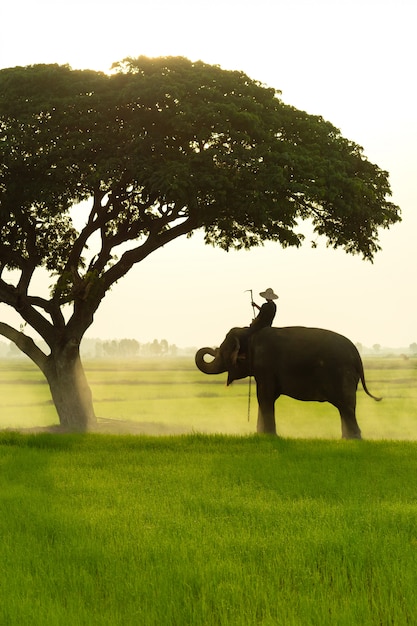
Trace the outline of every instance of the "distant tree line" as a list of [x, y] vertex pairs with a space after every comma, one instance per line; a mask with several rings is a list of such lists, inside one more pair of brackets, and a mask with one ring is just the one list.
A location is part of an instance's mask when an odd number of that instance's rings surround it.
[[[387, 356], [387, 350], [393, 355], [408, 356], [404, 354], [404, 347], [392, 348], [383, 347], [381, 344], [377, 343], [374, 344], [370, 347], [365, 346], [359, 342], [355, 344], [360, 354], [374, 355], [378, 356]], [[417, 343], [413, 341], [408, 348], [409, 356], [413, 357], [417, 356]]]
[[[88, 338], [84, 338], [81, 347], [81, 353], [84, 358], [120, 358], [157, 357], [176, 356], [181, 352], [175, 344], [171, 344], [165, 339], [155, 339], [151, 342], [146, 342], [142, 343], [134, 339], [125, 338], [121, 339], [104, 340], [97, 338], [92, 339]], [[0, 341], [0, 358], [12, 358], [21, 357], [22, 354], [13, 342], [6, 342]]]
[[96, 339], [94, 340], [84, 339], [82, 345], [82, 352], [89, 352], [90, 356], [94, 356], [98, 358], [106, 358], [110, 357], [119, 358], [132, 358], [142, 356], [176, 356], [178, 352], [177, 346], [173, 344], [169, 344], [166, 339], [155, 339], [151, 342], [141, 343], [135, 339], [125, 339], [104, 340]]

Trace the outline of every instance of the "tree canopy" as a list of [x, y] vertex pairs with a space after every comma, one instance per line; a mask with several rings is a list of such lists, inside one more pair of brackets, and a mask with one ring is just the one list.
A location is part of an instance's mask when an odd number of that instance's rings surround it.
[[[59, 404], [68, 405], [53, 379], [70, 370], [70, 360], [78, 371], [69, 384], [79, 379], [78, 346], [107, 290], [135, 264], [175, 238], [203, 228], [206, 242], [227, 249], [250, 248], [270, 239], [284, 246], [299, 246], [304, 236], [298, 232], [300, 220], [310, 219], [316, 233], [324, 236], [328, 244], [371, 260], [379, 249], [378, 231], [399, 221], [399, 208], [390, 202], [389, 174], [367, 160], [361, 147], [342, 136], [339, 130], [319, 116], [314, 116], [283, 103], [278, 92], [239, 72], [175, 57], [149, 59], [141, 56], [115, 64], [110, 74], [76, 70], [61, 65], [38, 65], [0, 70], [0, 301], [17, 310], [24, 322], [36, 330], [52, 351], [47, 356], [21, 331], [0, 322], [0, 333], [9, 338], [40, 367], [48, 379], [61, 422], [94, 419], [93, 409], [71, 407], [74, 418]], [[49, 298], [28, 294], [32, 279], [38, 267], [44, 267], [54, 279]], [[81, 227], [76, 227], [74, 217], [81, 203], [88, 203], [88, 217]], [[64, 315], [65, 305], [72, 313]]]

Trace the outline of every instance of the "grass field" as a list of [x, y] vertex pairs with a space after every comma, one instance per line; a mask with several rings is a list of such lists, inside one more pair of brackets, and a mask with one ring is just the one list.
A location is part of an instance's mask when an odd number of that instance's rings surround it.
[[257, 436], [239, 437], [193, 435], [164, 437], [0, 433], [0, 561], [2, 565], [0, 623], [7, 626], [162, 626], [353, 626], [415, 625], [417, 611], [417, 444], [411, 442], [292, 440]]
[[[248, 382], [226, 388], [223, 377], [204, 377], [188, 359], [175, 361], [95, 362], [85, 363], [99, 417], [137, 425], [142, 432], [169, 433], [194, 431], [194, 434], [161, 437], [94, 434], [77, 435], [27, 434], [4, 430], [0, 434], [0, 560], [2, 564], [0, 618], [2, 626], [280, 626], [399, 626], [417, 624], [417, 521], [416, 362], [380, 359], [366, 363], [369, 389], [385, 398], [380, 404], [358, 391], [358, 419], [367, 441], [341, 441], [338, 412], [327, 404], [303, 403], [282, 397], [277, 403], [278, 438], [252, 435], [256, 428], [256, 402], [253, 384], [251, 417], [248, 423]], [[49, 425], [57, 422], [47, 386], [31, 364], [23, 361], [0, 362], [1, 408], [0, 429]]]
[[[93, 394], [96, 412], [99, 417], [119, 423], [133, 422], [138, 431], [149, 434], [174, 434], [191, 432], [237, 434], [245, 435], [256, 432], [257, 405], [254, 381], [251, 387], [250, 417], [248, 422], [249, 380], [235, 382], [229, 389], [225, 385], [225, 375], [207, 376], [197, 370], [192, 358], [125, 361], [89, 361], [84, 364]], [[357, 417], [365, 439], [417, 439], [417, 359], [380, 359], [365, 360], [366, 376], [369, 388], [376, 395], [383, 395], [383, 402], [377, 403], [365, 395], [359, 383]], [[49, 389], [41, 374], [28, 360], [7, 361], [0, 362], [0, 428], [26, 428], [57, 423], [56, 413], [50, 399]], [[277, 429], [282, 437], [325, 438], [339, 438], [341, 433], [338, 411], [326, 403], [303, 403], [282, 396], [276, 403]]]

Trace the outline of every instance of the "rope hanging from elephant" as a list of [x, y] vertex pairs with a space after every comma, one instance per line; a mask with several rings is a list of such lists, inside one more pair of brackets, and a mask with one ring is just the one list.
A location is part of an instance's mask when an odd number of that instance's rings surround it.
[[252, 376], [249, 376], [249, 380], [248, 397], [248, 413], [247, 420], [248, 418], [248, 423], [250, 422], [250, 418], [251, 402], [251, 388]]
[[[248, 397], [248, 414], [247, 418], [249, 424], [250, 421], [251, 401], [252, 376], [250, 373], [249, 375]], [[252, 352], [251, 339], [249, 336], [247, 350], [247, 355], [249, 367], [249, 372], [251, 372], [251, 368]]]
[[[248, 424], [250, 421], [251, 399], [251, 391], [252, 377], [250, 374], [249, 378], [248, 397], [248, 416], [247, 414]], [[253, 313], [253, 318], [255, 318], [256, 312], [255, 313], [255, 308], [253, 302], [253, 289], [249, 289], [244, 292], [249, 292], [250, 294]], [[250, 360], [250, 348], [248, 351], [248, 357]]]

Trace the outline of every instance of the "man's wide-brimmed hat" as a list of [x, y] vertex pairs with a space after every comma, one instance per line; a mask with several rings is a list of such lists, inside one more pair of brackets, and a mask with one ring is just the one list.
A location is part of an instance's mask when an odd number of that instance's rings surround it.
[[275, 294], [272, 288], [267, 288], [264, 292], [260, 292], [260, 294], [259, 295], [264, 298], [270, 300], [279, 298], [279, 296]]

